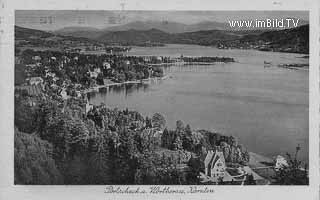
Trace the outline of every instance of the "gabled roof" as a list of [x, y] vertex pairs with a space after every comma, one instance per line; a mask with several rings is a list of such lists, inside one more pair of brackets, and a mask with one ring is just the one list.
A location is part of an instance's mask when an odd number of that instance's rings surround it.
[[223, 153], [224, 152], [216, 151], [215, 152], [211, 150], [209, 151], [208, 151], [207, 155], [204, 161], [205, 166], [208, 167], [209, 167], [210, 164], [210, 168], [214, 167], [215, 163], [220, 159], [225, 163], [225, 161]]
[[216, 151], [212, 160], [211, 164], [211, 168], [213, 168], [218, 160], [220, 159], [221, 161], [225, 163], [225, 161], [224, 157], [223, 152], [220, 152]]
[[208, 151], [207, 155], [204, 161], [205, 166], [208, 166], [211, 162], [214, 155], [214, 153], [211, 149], [210, 151]]

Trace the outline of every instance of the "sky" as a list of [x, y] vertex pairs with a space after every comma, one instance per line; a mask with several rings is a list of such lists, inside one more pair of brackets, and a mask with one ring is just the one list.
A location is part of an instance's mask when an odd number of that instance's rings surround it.
[[266, 19], [267, 18], [271, 19], [288, 18], [286, 17], [308, 20], [310, 14], [306, 11], [136, 11], [114, 10], [116, 11], [108, 10], [33, 10], [15, 10], [15, 25], [31, 28], [42, 30], [56, 30], [61, 28], [78, 26], [98, 28], [100, 29], [128, 23], [134, 21], [170, 21], [188, 24], [198, 23], [204, 21], [228, 22], [228, 20]]

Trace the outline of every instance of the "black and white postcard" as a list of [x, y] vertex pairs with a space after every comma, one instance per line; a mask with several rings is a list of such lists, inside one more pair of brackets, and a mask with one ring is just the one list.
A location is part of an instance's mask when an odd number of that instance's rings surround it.
[[220, 10], [218, 2], [201, 1], [179, 2], [159, 1], [155, 2], [121, 1], [101, 2], [47, 1], [47, 5], [39, 1], [25, 1], [13, 3], [3, 2], [1, 7], [6, 15], [1, 16], [1, 75], [4, 99], [2, 120], [5, 124], [2, 151], [7, 151], [3, 164], [8, 173], [4, 173], [3, 192], [2, 197], [6, 198], [6, 193], [12, 198], [35, 199], [204, 199], [305, 199], [316, 200], [319, 193], [319, 82], [319, 17], [313, 1], [297, 2], [263, 2], [269, 8], [264, 9], [257, 3], [247, 7], [233, 5], [229, 10], [222, 2]]

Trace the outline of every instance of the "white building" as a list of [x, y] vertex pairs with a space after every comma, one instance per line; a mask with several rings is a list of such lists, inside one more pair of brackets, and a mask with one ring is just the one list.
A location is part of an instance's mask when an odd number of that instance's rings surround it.
[[277, 171], [285, 167], [288, 167], [288, 165], [287, 161], [283, 156], [279, 155], [276, 157], [276, 159], [275, 170]]
[[59, 78], [55, 76], [54, 78], [53, 76], [53, 81], [55, 82], [59, 80]]
[[99, 74], [101, 73], [101, 69], [99, 68], [94, 68], [94, 72], [95, 72]]
[[97, 78], [98, 77], [98, 73], [94, 71], [93, 72], [89, 71], [90, 77], [93, 78]]
[[77, 90], [76, 92], [76, 96], [79, 98], [82, 96], [81, 93], [82, 92]]
[[62, 58], [62, 62], [65, 64], [69, 62], [70, 62], [70, 60], [67, 56], [63, 56]]
[[151, 61], [150, 57], [145, 57], [142, 59], [146, 62], [150, 62]]
[[157, 56], [156, 58], [158, 61], [162, 61], [162, 57], [161, 56]]
[[106, 69], [110, 69], [111, 67], [110, 63], [106, 62], [103, 62], [103, 68]]
[[41, 59], [41, 57], [37, 55], [35, 56], [33, 56], [32, 59], [36, 61], [40, 61]]
[[224, 152], [216, 151], [218, 150], [214, 151], [210, 150], [207, 154], [207, 155], [204, 162], [205, 166], [205, 175], [206, 175], [212, 178], [216, 179], [217, 182], [221, 177], [223, 179], [225, 175], [226, 171], [226, 167], [225, 160], [223, 153]]
[[42, 84], [44, 82], [42, 78], [40, 77], [31, 77], [29, 81], [30, 85], [35, 85]]
[[52, 72], [48, 71], [47, 71], [45, 76], [48, 77], [52, 77], [52, 78], [56, 76], [56, 74]]
[[93, 109], [93, 105], [91, 103], [90, 105], [88, 101], [87, 100], [86, 107], [86, 114], [91, 110]]
[[68, 97], [67, 92], [65, 88], [64, 87], [60, 93], [61, 97], [65, 100], [69, 98]]

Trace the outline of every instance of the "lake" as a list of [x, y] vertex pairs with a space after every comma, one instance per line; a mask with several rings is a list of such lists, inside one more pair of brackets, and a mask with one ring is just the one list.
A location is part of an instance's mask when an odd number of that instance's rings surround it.
[[[182, 120], [185, 124], [190, 124], [192, 129], [203, 129], [214, 130], [223, 134], [236, 136], [243, 145], [250, 151], [271, 157], [288, 152], [293, 154], [297, 145], [301, 145], [300, 159], [308, 161], [308, 136], [309, 74], [309, 70], [291, 70], [277, 67], [276, 64], [293, 63], [308, 63], [309, 59], [301, 58], [303, 54], [295, 54], [272, 52], [265, 52], [253, 50], [220, 50], [215, 48], [192, 45], [168, 45], [164, 47], [134, 47], [127, 55], [181, 56], [219, 56], [232, 57], [237, 61], [233, 63], [206, 65], [196, 65], [164, 67], [164, 71], [169, 78], [162, 80], [154, 80], [147, 83], [116, 86], [100, 89], [99, 93], [90, 93], [90, 100], [92, 104], [98, 105], [102, 102], [111, 107], [126, 108], [136, 110], [143, 114], [151, 116], [158, 111], [165, 116], [168, 128], [175, 128], [176, 120]], [[265, 68], [263, 61], [272, 62], [273, 66]]]

